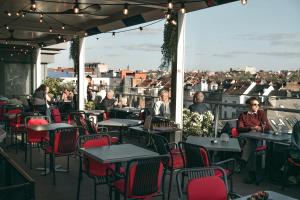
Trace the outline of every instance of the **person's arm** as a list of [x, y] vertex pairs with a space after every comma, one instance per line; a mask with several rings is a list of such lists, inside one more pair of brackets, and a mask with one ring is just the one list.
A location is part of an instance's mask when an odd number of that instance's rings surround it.
[[160, 104], [161, 106], [160, 102], [156, 102], [154, 105], [153, 110], [154, 108], [154, 115], [160, 115]]
[[244, 120], [243, 114], [241, 114], [238, 119], [237, 124], [237, 128], [239, 133], [248, 132], [250, 132], [252, 129], [251, 128], [246, 126]]
[[266, 122], [266, 125], [264, 129], [265, 131], [269, 131], [270, 129], [270, 127], [269, 120], [268, 120], [266, 112], [262, 111], [261, 112], [261, 116], [262, 114], [261, 118], [262, 122]]

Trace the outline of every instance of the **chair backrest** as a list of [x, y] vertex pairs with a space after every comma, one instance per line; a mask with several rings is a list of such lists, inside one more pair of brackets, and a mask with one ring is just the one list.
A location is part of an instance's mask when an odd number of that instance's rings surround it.
[[170, 150], [168, 147], [168, 142], [166, 138], [160, 135], [156, 134], [151, 134], [150, 137], [153, 142], [155, 151], [161, 155], [164, 155], [169, 154]]
[[197, 145], [192, 144], [184, 142], [180, 142], [179, 144], [180, 150], [182, 155], [184, 155], [186, 156], [183, 156], [185, 165], [186, 168], [205, 167], [206, 167], [210, 166], [210, 162], [209, 155], [207, 151], [204, 147]]
[[109, 113], [110, 112], [104, 112], [103, 115], [103, 120], [108, 120], [110, 118]]
[[[95, 134], [91, 135], [84, 135], [79, 137], [78, 140], [77, 144], [77, 148], [86, 148], [84, 149], [99, 147], [107, 146], [111, 145], [111, 139], [109, 135], [101, 134]], [[97, 175], [100, 176], [105, 176], [107, 170], [110, 166], [110, 164], [102, 164], [98, 162], [92, 158], [84, 156], [85, 155], [80, 155], [81, 162], [80, 163], [80, 168], [84, 168], [83, 169], [87, 174], [91, 176], [90, 172], [97, 171]]]
[[292, 135], [292, 145], [295, 146], [300, 152], [300, 121], [296, 121], [298, 122], [294, 125]]
[[75, 115], [74, 118], [77, 125], [77, 126], [81, 126], [82, 130], [81, 128], [82, 132], [79, 134], [82, 135], [89, 135], [89, 133], [85, 117], [84, 115]]
[[[223, 168], [217, 167], [204, 167], [206, 168], [201, 168], [185, 169], [179, 170], [176, 177], [179, 199], [183, 199], [183, 195], [182, 190], [186, 187], [187, 199], [188, 200], [228, 200], [228, 188], [227, 177], [225, 172]], [[181, 180], [182, 177], [189, 179], [186, 181]], [[183, 188], [182, 187], [182, 183], [186, 183]], [[217, 174], [222, 174], [222, 176], [218, 176]]]
[[22, 113], [23, 111], [23, 109], [21, 108], [12, 108], [10, 109], [9, 109], [5, 112], [8, 114], [15, 114], [16, 117], [14, 118], [9, 119], [9, 126], [16, 126], [17, 124], [16, 122], [18, 115]]
[[92, 120], [92, 119], [87, 118], [85, 119], [86, 123], [86, 126], [87, 130], [89, 133], [90, 134], [96, 134], [97, 132], [97, 128], [93, 121]]
[[150, 197], [161, 191], [161, 187], [163, 182], [163, 177], [164, 179], [163, 172], [164, 166], [168, 161], [168, 156], [158, 156], [145, 159], [140, 159], [134, 160], [129, 162], [126, 169], [125, 190], [125, 196], [138, 197]]
[[47, 138], [48, 132], [46, 131], [35, 131], [31, 129], [30, 130], [30, 126], [39, 125], [45, 125], [49, 124], [49, 117], [45, 116], [29, 116], [25, 117], [25, 125], [27, 129], [27, 141], [30, 142], [41, 142], [46, 136]]
[[58, 108], [52, 108], [51, 111], [51, 116], [53, 120], [54, 123], [61, 123], [62, 121], [62, 117], [60, 112]]
[[78, 128], [76, 127], [72, 128], [67, 128], [57, 129], [55, 134], [54, 141], [54, 153], [57, 154], [71, 154], [76, 152], [76, 148], [78, 135]]

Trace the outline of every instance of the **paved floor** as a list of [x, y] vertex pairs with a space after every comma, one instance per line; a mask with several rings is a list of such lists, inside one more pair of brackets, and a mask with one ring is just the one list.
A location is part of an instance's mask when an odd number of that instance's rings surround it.
[[[72, 200], [76, 199], [77, 182], [78, 172], [78, 158], [70, 158], [70, 169], [71, 169], [69, 173], [56, 173], [57, 182], [56, 186], [52, 186], [52, 174], [45, 176], [41, 176], [39, 171], [34, 169], [30, 170], [29, 165], [24, 163], [24, 154], [21, 150], [17, 155], [13, 149], [8, 149], [7, 153], [36, 180], [36, 200]], [[273, 184], [269, 182], [262, 182], [259, 186], [253, 185], [249, 185], [242, 183], [240, 174], [234, 175], [234, 188], [236, 192], [242, 195], [246, 195], [261, 190], [270, 190], [279, 192], [293, 197], [300, 200], [300, 190], [299, 185], [289, 186], [282, 192], [280, 185]], [[93, 199], [93, 180], [84, 175], [81, 189], [80, 200], [88, 200]], [[41, 151], [34, 150], [33, 161], [33, 168], [43, 165], [43, 152]], [[108, 187], [105, 185], [98, 187], [97, 196], [98, 194], [98, 199], [104, 200], [108, 199]], [[177, 199], [177, 191], [175, 182], [173, 182], [172, 191], [172, 199]], [[60, 164], [66, 166], [66, 158], [59, 158], [56, 160], [56, 164]], [[133, 143], [138, 143], [136, 140], [129, 141]], [[144, 144], [139, 143], [139, 146]], [[165, 182], [168, 183], [168, 180]]]

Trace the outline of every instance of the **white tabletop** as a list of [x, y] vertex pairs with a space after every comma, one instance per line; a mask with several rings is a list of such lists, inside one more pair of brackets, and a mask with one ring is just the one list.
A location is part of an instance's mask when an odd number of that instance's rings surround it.
[[100, 126], [104, 126], [117, 127], [127, 127], [136, 126], [142, 124], [142, 121], [140, 120], [125, 119], [121, 119], [114, 118], [106, 120], [105, 120], [97, 123], [99, 127]]

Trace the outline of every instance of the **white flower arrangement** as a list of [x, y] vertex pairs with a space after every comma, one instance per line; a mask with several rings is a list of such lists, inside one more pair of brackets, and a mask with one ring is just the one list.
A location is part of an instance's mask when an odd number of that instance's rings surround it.
[[188, 135], [208, 136], [213, 136], [213, 130], [212, 132], [214, 116], [213, 115], [210, 111], [203, 113], [205, 114], [200, 114], [197, 112], [192, 112], [188, 109], [184, 109], [183, 112], [183, 135], [186, 137], [190, 136]]

